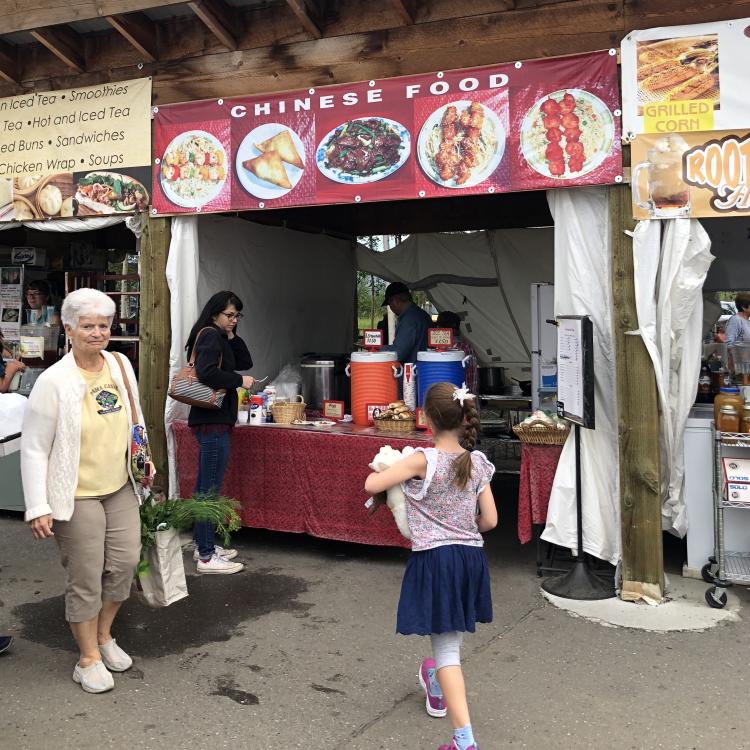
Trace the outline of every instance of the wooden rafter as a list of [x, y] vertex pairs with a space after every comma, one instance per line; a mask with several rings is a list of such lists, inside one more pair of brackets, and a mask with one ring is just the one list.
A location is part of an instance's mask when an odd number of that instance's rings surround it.
[[14, 47], [0, 40], [0, 79], [4, 80], [10, 83], [19, 83], [19, 70], [17, 53]]
[[223, 45], [232, 50], [237, 49], [238, 43], [235, 35], [232, 30], [236, 25], [232, 9], [222, 0], [196, 0], [187, 4]]
[[157, 59], [157, 28], [154, 22], [142, 13], [132, 13], [130, 14], [120, 14], [107, 17], [107, 21], [134, 47], [145, 60], [154, 63]]
[[113, 0], [68, 0], [64, 2], [50, 2], [50, 0], [0, 0], [0, 19], [2, 19], [2, 33], [8, 33], [122, 14], [141, 11], [151, 8], [182, 4], [185, 0]]
[[319, 21], [313, 15], [304, 1], [305, 0], [286, 0], [287, 4], [303, 27], [314, 38], [319, 39], [323, 37]]
[[391, 0], [392, 4], [403, 22], [408, 25], [414, 23], [415, 19], [415, 0]]
[[57, 26], [30, 30], [31, 35], [66, 65], [80, 73], [85, 70], [85, 60], [83, 52], [84, 44], [82, 37], [70, 27], [64, 26]]

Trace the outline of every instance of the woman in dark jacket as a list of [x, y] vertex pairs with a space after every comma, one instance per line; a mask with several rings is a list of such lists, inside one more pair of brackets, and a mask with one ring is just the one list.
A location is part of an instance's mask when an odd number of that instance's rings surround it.
[[[188, 422], [199, 444], [200, 452], [198, 476], [195, 491], [197, 495], [220, 492], [230, 453], [231, 433], [237, 417], [238, 404], [237, 387], [253, 388], [254, 377], [241, 375], [235, 370], [246, 370], [252, 367], [252, 359], [245, 343], [236, 333], [237, 324], [242, 317], [242, 302], [232, 291], [220, 291], [210, 298], [192, 329], [186, 347], [189, 358], [195, 348], [195, 368], [198, 380], [214, 389], [226, 389], [226, 395], [219, 410], [191, 407]], [[198, 573], [229, 574], [241, 571], [245, 565], [233, 561], [238, 551], [217, 546], [214, 540], [215, 527], [210, 522], [195, 522], [194, 537], [197, 548], [194, 555]]]

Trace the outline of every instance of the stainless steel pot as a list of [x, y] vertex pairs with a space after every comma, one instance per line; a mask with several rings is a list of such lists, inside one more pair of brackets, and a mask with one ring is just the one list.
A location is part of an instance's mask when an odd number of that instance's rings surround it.
[[301, 363], [302, 385], [302, 394], [305, 402], [310, 409], [317, 410], [322, 410], [324, 400], [337, 400], [335, 385], [335, 360], [319, 359], [306, 359]]
[[478, 386], [480, 395], [501, 395], [504, 383], [504, 368], [496, 366], [490, 366], [480, 365], [478, 368]]

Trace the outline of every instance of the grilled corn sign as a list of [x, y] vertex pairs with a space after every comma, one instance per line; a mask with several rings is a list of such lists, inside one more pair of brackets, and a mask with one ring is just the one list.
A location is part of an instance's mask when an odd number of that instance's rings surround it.
[[631, 143], [633, 208], [635, 218], [716, 217], [750, 213], [750, 108], [745, 97], [747, 62], [750, 58], [750, 23], [748, 19], [680, 27], [661, 28], [632, 32], [622, 43], [623, 109], [623, 131]]
[[29, 93], [0, 100], [0, 221], [31, 220], [126, 213], [147, 209], [149, 201], [151, 151], [150, 147], [151, 79], [146, 78], [65, 90]]
[[588, 54], [316, 88], [266, 95], [161, 106], [154, 111], [154, 158], [151, 213], [169, 214], [440, 197], [612, 183], [622, 178], [620, 116], [615, 49]]

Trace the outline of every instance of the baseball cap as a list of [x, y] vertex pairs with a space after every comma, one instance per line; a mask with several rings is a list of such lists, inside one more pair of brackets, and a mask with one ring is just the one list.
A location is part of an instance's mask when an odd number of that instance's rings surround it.
[[404, 283], [396, 281], [391, 283], [386, 287], [382, 306], [387, 306], [389, 299], [394, 296], [403, 293], [410, 294], [410, 290]]

